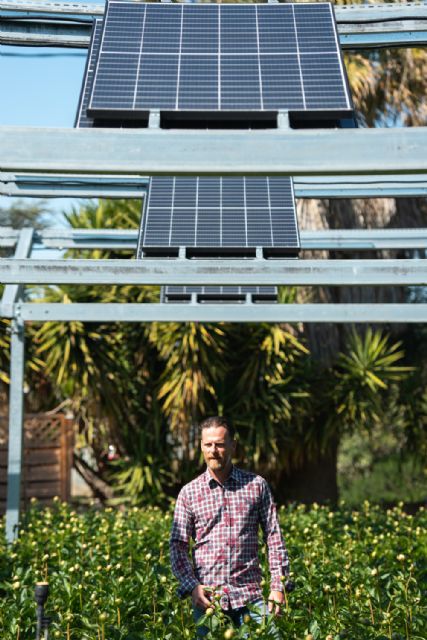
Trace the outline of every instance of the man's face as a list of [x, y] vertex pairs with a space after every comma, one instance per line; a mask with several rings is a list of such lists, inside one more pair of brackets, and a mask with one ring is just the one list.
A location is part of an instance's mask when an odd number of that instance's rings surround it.
[[230, 463], [236, 447], [236, 441], [230, 438], [228, 430], [222, 427], [211, 427], [203, 430], [202, 435], [201, 446], [205, 461], [208, 467], [213, 471], [220, 471], [226, 468], [229, 463]]

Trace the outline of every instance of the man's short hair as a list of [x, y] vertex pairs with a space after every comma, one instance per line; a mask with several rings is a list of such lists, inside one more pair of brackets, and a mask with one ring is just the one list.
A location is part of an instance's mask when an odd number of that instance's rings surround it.
[[202, 435], [202, 430], [214, 427], [224, 427], [228, 432], [230, 439], [234, 440], [235, 434], [235, 430], [230, 419], [223, 416], [213, 416], [203, 420], [199, 425], [199, 432], [200, 438]]

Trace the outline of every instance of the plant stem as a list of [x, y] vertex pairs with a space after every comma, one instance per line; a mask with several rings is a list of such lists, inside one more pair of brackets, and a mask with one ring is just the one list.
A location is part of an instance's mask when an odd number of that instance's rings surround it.
[[372, 606], [371, 600], [369, 597], [368, 600], [370, 611], [371, 621], [373, 625], [375, 625], [375, 621], [374, 614]]

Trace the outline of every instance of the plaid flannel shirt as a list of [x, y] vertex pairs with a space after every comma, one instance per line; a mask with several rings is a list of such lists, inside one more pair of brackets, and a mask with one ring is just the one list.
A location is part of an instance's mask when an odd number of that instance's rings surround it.
[[[221, 595], [220, 604], [223, 609], [237, 608], [261, 598], [261, 572], [258, 555], [258, 530], [260, 524], [268, 550], [268, 559], [271, 577], [270, 589], [284, 591], [284, 586], [281, 577], [289, 575], [289, 561], [271, 492], [266, 481], [258, 475], [232, 467], [232, 471], [223, 486], [217, 482], [208, 470], [182, 488], [177, 498], [170, 540], [170, 549], [172, 570], [179, 582], [178, 594], [181, 598], [189, 595], [197, 584], [213, 587]], [[190, 537], [194, 540], [191, 564], [189, 556]]]

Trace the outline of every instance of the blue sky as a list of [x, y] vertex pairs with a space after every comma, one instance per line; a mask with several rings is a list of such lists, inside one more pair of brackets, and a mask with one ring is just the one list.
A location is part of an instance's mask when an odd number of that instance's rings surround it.
[[[87, 49], [69, 49], [45, 47], [21, 47], [0, 45], [0, 77], [2, 81], [2, 94], [0, 102], [0, 126], [73, 127], [85, 65]], [[49, 199], [48, 203], [55, 226], [63, 226], [61, 211], [69, 209], [79, 201], [68, 199]], [[0, 197], [0, 207], [5, 208], [12, 204], [12, 198]]]

